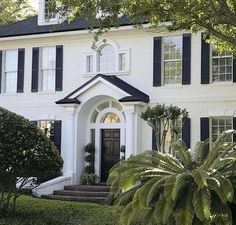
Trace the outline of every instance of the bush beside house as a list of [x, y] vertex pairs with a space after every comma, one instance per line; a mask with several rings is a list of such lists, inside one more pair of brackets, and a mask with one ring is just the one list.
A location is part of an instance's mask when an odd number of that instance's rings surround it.
[[19, 196], [22, 189], [26, 187], [32, 189], [41, 182], [51, 179], [60, 175], [63, 164], [63, 161], [59, 154], [59, 152], [55, 146], [43, 133], [43, 132], [30, 122], [23, 117], [2, 108], [0, 108], [0, 182], [0, 192], [2, 193], [0, 196], [0, 208], [2, 212], [12, 207], [14, 208], [16, 200]]

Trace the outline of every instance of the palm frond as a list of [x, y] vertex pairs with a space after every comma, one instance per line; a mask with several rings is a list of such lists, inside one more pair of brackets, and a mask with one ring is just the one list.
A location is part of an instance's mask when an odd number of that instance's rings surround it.
[[184, 187], [186, 183], [185, 181], [189, 178], [189, 174], [187, 173], [183, 173], [179, 174], [175, 174], [171, 176], [169, 176], [166, 180], [164, 189], [165, 197], [171, 197], [173, 201], [177, 199], [176, 198], [179, 193]]
[[197, 189], [193, 196], [193, 201], [194, 211], [199, 220], [203, 222], [206, 221], [210, 221], [212, 215], [211, 214], [211, 197], [210, 193], [208, 189], [204, 188], [205, 189]]
[[201, 166], [200, 168], [194, 169], [191, 173], [192, 176], [196, 184], [201, 188], [204, 188], [202, 187], [207, 186], [207, 182], [208, 174], [207, 172], [201, 169]]
[[180, 201], [180, 204], [177, 205], [177, 208], [175, 213], [176, 225], [192, 225], [194, 213], [192, 202], [193, 193], [192, 190], [188, 190], [185, 198]]

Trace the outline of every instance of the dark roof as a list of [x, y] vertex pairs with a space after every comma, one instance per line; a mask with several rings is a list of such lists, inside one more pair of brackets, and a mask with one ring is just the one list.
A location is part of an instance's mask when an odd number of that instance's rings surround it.
[[[7, 25], [1, 26], [0, 29], [0, 38], [7, 37], [17, 36], [28, 35], [43, 34], [47, 33], [64, 32], [69, 31], [84, 30], [89, 28], [90, 24], [82, 17], [69, 23], [66, 21], [61, 24], [50, 25], [46, 25], [38, 26], [38, 16], [36, 16], [20, 21]], [[128, 19], [126, 15], [119, 17], [118, 21], [120, 26], [132, 25], [131, 24]]]
[[105, 75], [99, 74], [97, 75], [78, 88], [63, 99], [60, 100], [55, 103], [58, 104], [69, 104], [73, 103], [80, 104], [80, 101], [75, 98], [71, 98], [74, 94], [82, 89], [88, 85], [92, 82], [100, 77], [104, 79], [120, 89], [128, 94], [130, 96], [127, 96], [121, 99], [118, 100], [121, 102], [134, 102], [138, 101], [146, 103], [150, 102], [149, 101], [149, 96], [121, 79], [113, 75]]

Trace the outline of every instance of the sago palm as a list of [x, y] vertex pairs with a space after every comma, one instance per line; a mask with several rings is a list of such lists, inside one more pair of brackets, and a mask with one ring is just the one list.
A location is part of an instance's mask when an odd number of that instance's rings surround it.
[[234, 190], [233, 183], [236, 176], [236, 154], [235, 143], [225, 143], [236, 131], [231, 130], [223, 133], [217, 141], [213, 145], [208, 154], [207, 142], [199, 142], [194, 152], [187, 149], [181, 139], [173, 145], [176, 156], [150, 151], [132, 157], [114, 166], [110, 173], [108, 182], [111, 186], [111, 195], [116, 199], [116, 203], [122, 210], [120, 224], [125, 225], [152, 225], [232, 225], [232, 214], [227, 204], [234, 201]]

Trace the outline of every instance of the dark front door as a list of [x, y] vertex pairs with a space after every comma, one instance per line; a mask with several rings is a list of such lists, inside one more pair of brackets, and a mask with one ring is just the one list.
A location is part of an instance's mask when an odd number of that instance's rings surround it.
[[120, 130], [118, 129], [105, 129], [103, 130], [102, 131], [102, 140], [101, 159], [101, 180], [102, 182], [106, 182], [107, 179], [109, 174], [109, 170], [117, 163], [119, 162], [120, 158]]

